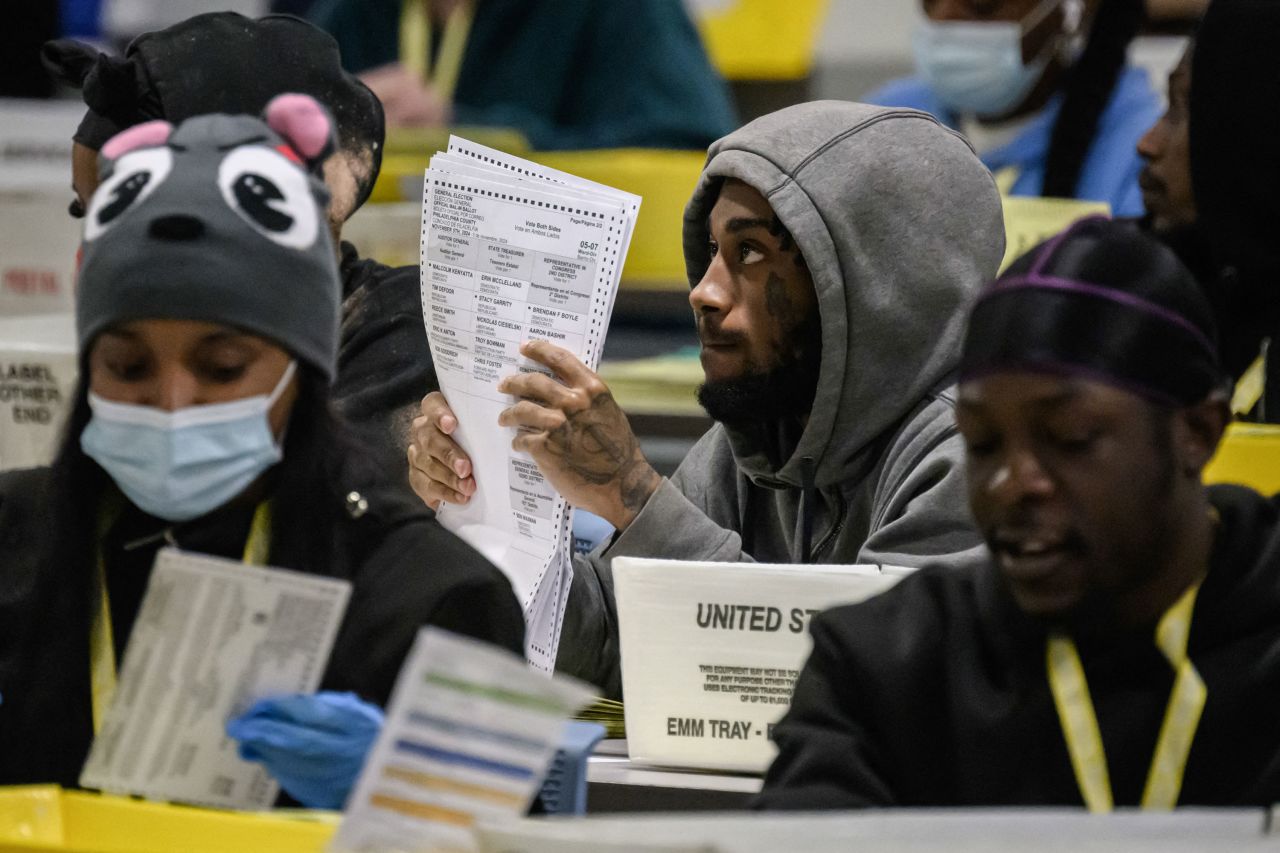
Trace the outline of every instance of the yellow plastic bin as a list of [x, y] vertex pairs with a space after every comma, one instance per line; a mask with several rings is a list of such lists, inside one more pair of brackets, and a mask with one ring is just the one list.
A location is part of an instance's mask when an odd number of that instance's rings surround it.
[[0, 787], [0, 851], [73, 851], [79, 853], [226, 853], [230, 851], [272, 851], [276, 853], [317, 853], [323, 850], [335, 830], [338, 814], [325, 812], [300, 812], [296, 815], [233, 812], [157, 803], [79, 791], [65, 791], [56, 786]]

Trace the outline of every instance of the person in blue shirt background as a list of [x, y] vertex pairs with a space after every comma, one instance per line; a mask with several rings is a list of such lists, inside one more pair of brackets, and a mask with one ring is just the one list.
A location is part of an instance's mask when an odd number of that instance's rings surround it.
[[[337, 38], [346, 69], [359, 75], [383, 101], [389, 127], [458, 124], [515, 128], [538, 150], [644, 147], [702, 149], [738, 125], [729, 89], [715, 71], [681, 0], [318, 0], [308, 11], [309, 18]], [[401, 50], [413, 38], [402, 31], [403, 14], [417, 2], [428, 23], [423, 34], [431, 74], [424, 80]], [[468, 19], [460, 55], [451, 54], [449, 32], [458, 17]]]
[[1137, 179], [1143, 165], [1135, 144], [1162, 113], [1162, 104], [1145, 71], [1127, 64], [1127, 48], [1144, 20], [1143, 0], [922, 0], [925, 17], [913, 37], [917, 75], [893, 81], [865, 98], [873, 104], [917, 108], [931, 113], [967, 135], [1004, 190], [1015, 196], [1051, 196], [1108, 202], [1115, 216], [1138, 216], [1145, 212]]

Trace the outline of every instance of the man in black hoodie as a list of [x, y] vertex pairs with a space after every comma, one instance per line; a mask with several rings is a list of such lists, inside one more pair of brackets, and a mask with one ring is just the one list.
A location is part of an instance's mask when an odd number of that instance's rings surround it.
[[199, 15], [134, 40], [121, 58], [110, 57], [85, 44], [68, 39], [47, 43], [42, 58], [53, 76], [80, 89], [89, 108], [73, 139], [73, 215], [80, 216], [98, 183], [98, 150], [111, 136], [128, 127], [156, 118], [176, 122], [203, 113], [259, 114], [272, 97], [289, 91], [315, 96], [334, 116], [338, 131], [338, 149], [323, 166], [331, 197], [327, 215], [335, 245], [339, 245], [343, 300], [338, 372], [332, 395], [347, 418], [367, 433], [369, 445], [388, 470], [398, 470], [402, 464], [408, 426], [423, 395], [438, 387], [422, 321], [417, 267], [391, 268], [360, 256], [352, 244], [339, 241], [342, 226], [368, 198], [379, 172], [384, 136], [383, 110], [378, 100], [362, 82], [342, 70], [336, 41], [323, 31], [297, 18], [277, 14], [254, 20], [229, 11]]
[[1231, 408], [1253, 420], [1280, 422], [1280, 352], [1266, 345], [1280, 327], [1280, 301], [1273, 284], [1280, 272], [1280, 165], [1260, 141], [1272, 139], [1280, 130], [1280, 117], [1256, 106], [1280, 96], [1280, 78], [1274, 52], [1265, 48], [1280, 37], [1280, 7], [1267, 0], [1214, 0], [1194, 40], [1169, 78], [1169, 110], [1139, 143], [1138, 150], [1147, 163], [1139, 180], [1148, 214], [1143, 223], [1172, 248], [1197, 277], [1208, 296], [1220, 333], [1220, 349], [1227, 372], [1240, 383]]
[[876, 599], [822, 613], [811, 622], [815, 648], [797, 683], [791, 710], [774, 730], [780, 753], [769, 772], [759, 804], [768, 808], [844, 808], [874, 806], [1085, 805], [1095, 812], [1138, 803], [1145, 807], [1268, 805], [1280, 798], [1280, 725], [1280, 503], [1239, 487], [1204, 487], [1199, 479], [1229, 418], [1210, 314], [1194, 280], [1168, 249], [1124, 223], [1089, 218], [1023, 257], [976, 302], [965, 339], [957, 419], [965, 444], [970, 506], [992, 554], [980, 568], [919, 571]]

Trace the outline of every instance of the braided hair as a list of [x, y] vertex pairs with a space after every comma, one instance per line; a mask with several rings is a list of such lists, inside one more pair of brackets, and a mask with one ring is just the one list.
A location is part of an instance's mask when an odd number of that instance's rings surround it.
[[1081, 172], [1100, 120], [1125, 65], [1128, 45], [1137, 34], [1145, 18], [1144, 0], [1101, 0], [1087, 43], [1082, 54], [1069, 72], [1064, 88], [1063, 102], [1052, 131], [1046, 163], [1042, 194], [1053, 197], [1074, 197]]

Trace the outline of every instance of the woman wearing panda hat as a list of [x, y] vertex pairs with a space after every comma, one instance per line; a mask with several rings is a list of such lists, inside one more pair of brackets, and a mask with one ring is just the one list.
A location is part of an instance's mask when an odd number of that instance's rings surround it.
[[[420, 625], [433, 624], [521, 652], [525, 622], [503, 574], [436, 523], [407, 489], [383, 482], [329, 404], [338, 332], [340, 290], [334, 252], [324, 218], [327, 194], [315, 171], [333, 146], [331, 120], [312, 98], [283, 94], [268, 106], [264, 119], [219, 115], [133, 126], [102, 147], [104, 179], [87, 210], [76, 311], [82, 379], [61, 451], [50, 468], [0, 474], [0, 784], [46, 782], [75, 785], [104, 704], [91, 688], [90, 672], [121, 661], [158, 549], [164, 545], [352, 581], [352, 596], [319, 694], [278, 703], [232, 724], [243, 755], [264, 761], [289, 793], [308, 805], [339, 806], [373, 733], [398, 671]], [[321, 758], [309, 765], [290, 752], [294, 745]]]

